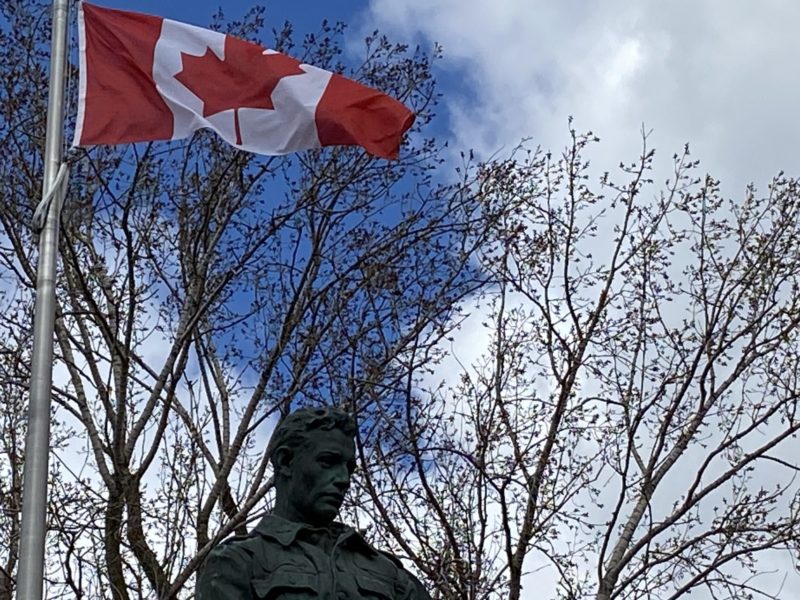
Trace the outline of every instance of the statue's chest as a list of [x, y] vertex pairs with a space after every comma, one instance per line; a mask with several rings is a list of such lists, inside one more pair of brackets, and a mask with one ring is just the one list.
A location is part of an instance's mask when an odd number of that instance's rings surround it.
[[253, 595], [260, 600], [403, 600], [409, 596], [398, 578], [394, 569], [388, 568], [384, 561], [348, 549], [334, 543], [298, 541], [288, 547], [268, 547], [265, 551], [252, 583]]

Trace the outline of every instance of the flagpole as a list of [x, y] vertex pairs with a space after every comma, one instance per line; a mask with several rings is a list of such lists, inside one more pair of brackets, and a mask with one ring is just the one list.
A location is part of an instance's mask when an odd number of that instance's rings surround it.
[[62, 161], [67, 38], [68, 24], [68, 0], [53, 0], [51, 52], [44, 166], [43, 197], [52, 196], [40, 236], [37, 275], [29, 406], [25, 449], [20, 557], [15, 598], [22, 600], [41, 600], [43, 592], [47, 498], [48, 463], [50, 443], [50, 416], [55, 308], [55, 285], [60, 213], [64, 187], [57, 177]]

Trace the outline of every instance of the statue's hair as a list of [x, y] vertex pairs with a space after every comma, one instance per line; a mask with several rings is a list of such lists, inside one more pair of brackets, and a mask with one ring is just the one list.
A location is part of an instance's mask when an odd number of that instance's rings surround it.
[[294, 452], [302, 447], [308, 432], [315, 430], [331, 430], [336, 429], [353, 438], [356, 433], [356, 424], [351, 414], [339, 408], [333, 407], [317, 407], [315, 408], [302, 408], [292, 412], [282, 418], [276, 427], [270, 439], [267, 450], [271, 461], [275, 467], [275, 450], [286, 445]]

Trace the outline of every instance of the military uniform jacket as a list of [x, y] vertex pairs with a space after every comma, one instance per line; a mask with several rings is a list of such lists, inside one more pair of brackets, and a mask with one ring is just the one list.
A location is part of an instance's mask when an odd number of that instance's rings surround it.
[[249, 535], [229, 539], [213, 549], [202, 572], [198, 575], [197, 600], [425, 600], [430, 600], [430, 596], [415, 577], [405, 570], [396, 559], [374, 549], [352, 528], [336, 523], [325, 529], [320, 529], [267, 514]]

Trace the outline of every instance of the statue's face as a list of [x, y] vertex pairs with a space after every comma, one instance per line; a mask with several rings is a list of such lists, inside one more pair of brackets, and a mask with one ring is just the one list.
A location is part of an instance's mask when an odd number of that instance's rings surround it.
[[295, 452], [291, 461], [291, 475], [287, 485], [288, 499], [294, 513], [301, 521], [316, 526], [325, 526], [335, 519], [350, 484], [350, 479], [355, 466], [355, 447], [353, 438], [336, 429], [328, 430], [312, 430], [306, 434], [306, 441], [302, 448]]

